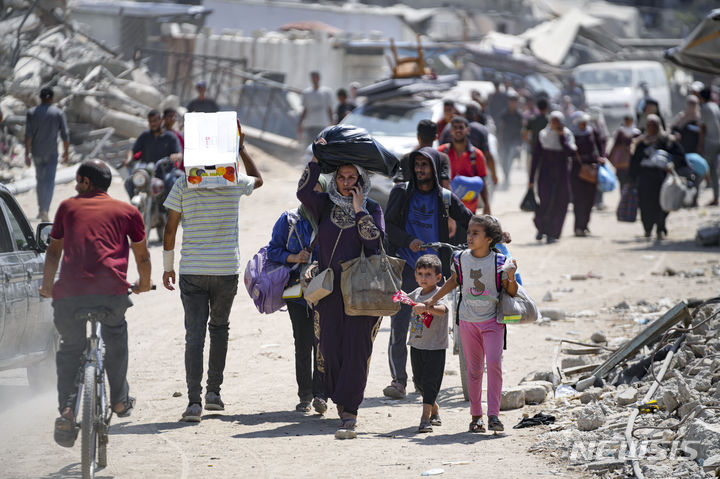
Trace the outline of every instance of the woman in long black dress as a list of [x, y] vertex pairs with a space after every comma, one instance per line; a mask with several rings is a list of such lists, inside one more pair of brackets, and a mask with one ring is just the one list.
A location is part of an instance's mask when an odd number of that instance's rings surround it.
[[307, 167], [299, 183], [297, 197], [315, 219], [318, 226], [318, 260], [319, 272], [329, 267], [334, 271], [334, 284], [332, 293], [314, 305], [316, 332], [319, 342], [319, 352], [318, 367], [323, 373], [325, 392], [337, 406], [342, 421], [335, 435], [339, 439], [356, 438], [355, 428], [359, 405], [363, 400], [373, 342], [380, 324], [380, 317], [346, 315], [340, 283], [342, 262], [359, 257], [363, 248], [367, 256], [378, 254], [385, 229], [383, 213], [379, 205], [368, 197], [370, 182], [367, 173], [361, 168], [351, 164], [340, 166], [332, 177], [326, 193], [313, 190], [320, 174], [320, 166], [314, 157]]
[[668, 213], [660, 207], [660, 191], [668, 171], [673, 168], [677, 171], [687, 170], [687, 164], [682, 147], [672, 136], [667, 134], [662, 127], [660, 118], [656, 115], [650, 114], [646, 120], [646, 132], [638, 138], [635, 150], [630, 165], [630, 179], [637, 185], [642, 221], [646, 238], [650, 238], [654, 227], [659, 241], [667, 237], [666, 220]]

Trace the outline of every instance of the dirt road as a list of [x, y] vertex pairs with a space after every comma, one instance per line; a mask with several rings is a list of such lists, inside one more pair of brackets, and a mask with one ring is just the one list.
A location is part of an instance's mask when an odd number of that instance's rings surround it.
[[[524, 410], [501, 413], [507, 430], [505, 435], [472, 435], [466, 432], [470, 405], [462, 400], [457, 356], [449, 355], [439, 402], [444, 425], [428, 435], [416, 435], [421, 399], [412, 394], [402, 401], [385, 400], [381, 391], [391, 380], [386, 358], [390, 319], [385, 318], [375, 344], [365, 401], [361, 406], [357, 441], [338, 441], [332, 437], [338, 422], [332, 406], [326, 417], [294, 412], [296, 393], [291, 326], [286, 311], [267, 316], [258, 314], [241, 286], [231, 314], [230, 344], [223, 395], [227, 410], [222, 414], [207, 414], [199, 425], [178, 422], [186, 403], [183, 358], [183, 314], [178, 293], [161, 290], [134, 297], [135, 306], [128, 311], [130, 346], [130, 387], [139, 402], [131, 418], [112, 421], [108, 467], [97, 475], [102, 478], [358, 477], [418, 477], [424, 470], [444, 468], [444, 477], [585, 477], [579, 469], [569, 469], [526, 451], [534, 439], [537, 429], [512, 430]], [[568, 215], [563, 240], [553, 245], [536, 243], [530, 215], [517, 209], [524, 191], [525, 175], [517, 169], [511, 191], [495, 193], [494, 212], [514, 238], [510, 248], [519, 263], [527, 288], [543, 307], [559, 308], [582, 317], [549, 323], [510, 326], [504, 361], [504, 383], [511, 387], [532, 370], [550, 368], [554, 343], [546, 340], [550, 335], [585, 339], [597, 329], [611, 336], [625, 336], [635, 325], [629, 318], [619, 318], [602, 309], [626, 301], [708, 297], [718, 292], [718, 279], [711, 276], [709, 263], [718, 260], [718, 249], [697, 249], [692, 242], [696, 224], [719, 210], [695, 209], [669, 215], [669, 239], [661, 245], [643, 241], [641, 225], [616, 223], [613, 210], [593, 213], [591, 238], [575, 238], [571, 235], [572, 213]], [[0, 373], [0, 478], [51, 478], [80, 477], [79, 446], [66, 450], [54, 444], [51, 432], [56, 413], [55, 392], [32, 397], [22, 370]], [[291, 166], [254, 150], [265, 179], [265, 186], [240, 204], [240, 246], [244, 261], [269, 239], [272, 225], [282, 211], [296, 205], [294, 192], [301, 166]], [[706, 276], [686, 279], [651, 275], [669, 266], [677, 270], [704, 269]], [[151, 244], [154, 281], [161, 282], [161, 244]], [[29, 217], [36, 214], [33, 192], [18, 196]], [[74, 194], [71, 184], [57, 187], [52, 211], [62, 199]], [[592, 272], [601, 278], [570, 282], [565, 275]], [[116, 178], [110, 194], [123, 199], [122, 184]], [[557, 298], [549, 304], [540, 301], [548, 290]], [[617, 192], [605, 196], [609, 206], [617, 204]], [[130, 278], [137, 277], [132, 264]]]

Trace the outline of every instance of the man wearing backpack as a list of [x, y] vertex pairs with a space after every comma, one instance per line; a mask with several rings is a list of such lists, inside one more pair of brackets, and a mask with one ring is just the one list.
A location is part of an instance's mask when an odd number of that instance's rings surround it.
[[[448, 219], [453, 218], [459, 227], [466, 229], [472, 214], [454, 194], [441, 186], [438, 176], [438, 166], [441, 162], [439, 152], [429, 147], [423, 147], [409, 154], [409, 163], [412, 174], [407, 182], [395, 184], [390, 194], [385, 216], [387, 248], [390, 254], [395, 254], [407, 262], [403, 270], [402, 290], [408, 292], [418, 288], [414, 274], [415, 264], [418, 258], [428, 252], [419, 247], [424, 243], [449, 242]], [[406, 365], [407, 361], [407, 335], [411, 312], [411, 306], [402, 305], [400, 311], [392, 317], [389, 347], [389, 361], [392, 378], [392, 383], [382, 391], [386, 396], [397, 399], [405, 398], [407, 381]], [[439, 252], [445, 276], [449, 275], [450, 261], [450, 251], [442, 250]]]
[[[466, 118], [457, 115], [451, 122], [451, 134], [452, 142], [440, 146], [438, 150], [448, 155], [450, 162], [452, 179], [458, 176], [473, 177], [481, 177], [486, 184], [487, 168], [483, 153], [472, 145], [468, 138], [469, 124]], [[483, 214], [490, 214], [490, 206], [487, 188], [482, 188], [480, 196], [483, 200]], [[479, 202], [478, 196], [476, 195], [472, 198], [462, 200], [473, 214], [477, 209]], [[493, 183], [497, 185], [497, 178], [494, 165], [489, 165]]]
[[246, 176], [238, 172], [238, 183], [233, 186], [218, 188], [189, 188], [185, 176], [177, 180], [163, 205], [169, 211], [164, 237], [163, 263], [164, 267], [163, 284], [168, 290], [175, 290], [174, 250], [177, 228], [182, 219], [183, 235], [179, 275], [179, 287], [185, 315], [185, 365], [189, 404], [182, 416], [183, 421], [196, 422], [201, 421], [202, 407], [201, 399], [203, 370], [203, 353], [206, 331], [210, 330], [210, 344], [205, 409], [216, 411], [225, 409], [220, 394], [227, 351], [230, 309], [237, 291], [238, 277], [241, 270], [238, 242], [238, 202], [243, 195], [249, 195], [263, 184], [262, 176], [244, 147], [244, 134], [237, 123], [240, 134], [239, 152], [246, 171]]

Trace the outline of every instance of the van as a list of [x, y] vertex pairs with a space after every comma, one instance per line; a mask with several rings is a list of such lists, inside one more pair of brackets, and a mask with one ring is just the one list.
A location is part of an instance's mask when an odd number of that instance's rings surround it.
[[656, 99], [660, 106], [660, 112], [668, 122], [671, 116], [671, 97], [670, 88], [662, 64], [654, 61], [619, 61], [584, 64], [579, 66], [574, 69], [573, 75], [577, 83], [583, 87], [585, 91], [586, 104], [590, 107], [596, 105], [601, 107], [609, 125], [617, 125], [625, 114], [632, 114], [635, 118], [637, 105], [643, 94], [640, 86], [644, 81], [648, 84], [650, 97]]

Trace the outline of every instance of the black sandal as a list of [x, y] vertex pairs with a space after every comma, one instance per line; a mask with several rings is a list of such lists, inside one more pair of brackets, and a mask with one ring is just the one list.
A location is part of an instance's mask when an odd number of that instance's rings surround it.
[[470, 423], [469, 428], [469, 432], [474, 433], [485, 433], [486, 431], [485, 427], [483, 423], [482, 418], [477, 418], [479, 419], [473, 419]]
[[113, 411], [119, 418], [129, 417], [131, 414], [136, 402], [135, 398], [128, 396], [126, 400], [122, 403], [124, 407], [123, 411], [118, 412], [113, 409]]

